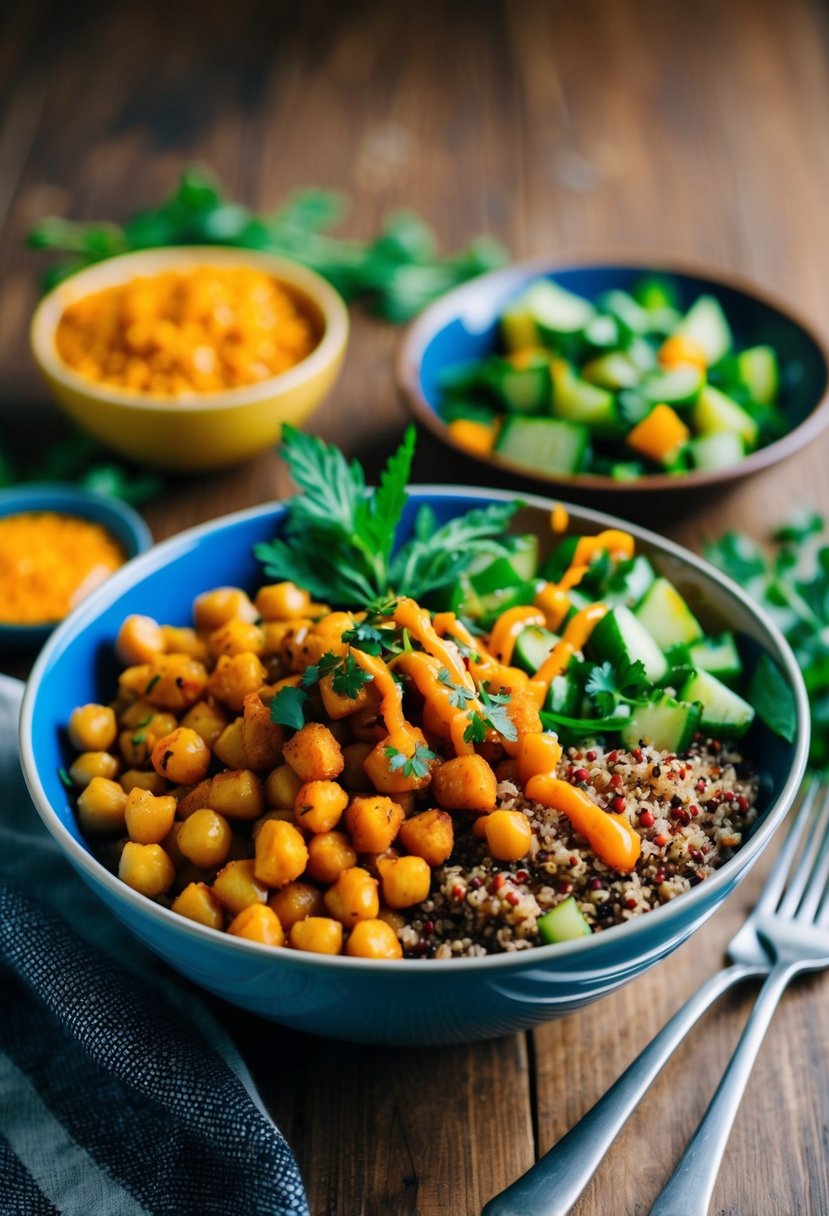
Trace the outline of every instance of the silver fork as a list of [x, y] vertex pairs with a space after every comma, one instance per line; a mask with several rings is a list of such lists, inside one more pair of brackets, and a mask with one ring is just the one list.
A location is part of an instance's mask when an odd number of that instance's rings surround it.
[[[768, 933], [769, 920], [799, 934], [805, 922], [793, 919], [799, 905], [812, 919], [820, 904], [820, 926], [829, 920], [829, 900], [820, 896], [826, 886], [829, 867], [829, 800], [823, 790], [814, 833], [786, 886], [786, 880], [818, 801], [821, 786], [814, 780], [806, 788], [797, 813], [755, 909], [728, 945], [727, 953], [733, 964], [710, 978], [668, 1022], [612, 1086], [565, 1136], [519, 1179], [486, 1204], [481, 1216], [566, 1216], [597, 1170], [621, 1129], [671, 1055], [708, 1008], [731, 987], [747, 979], [768, 976], [734, 1058], [689, 1149], [650, 1216], [695, 1216], [706, 1211], [726, 1141], [761, 1040], [784, 989], [798, 971], [829, 966], [829, 932], [811, 929], [825, 940], [825, 962], [788, 961], [788, 949], [780, 953]], [[711, 1146], [709, 1138], [716, 1105], [718, 1122], [716, 1146]], [[699, 1184], [702, 1207], [689, 1206]], [[729, 1078], [737, 1076], [740, 1088], [732, 1090]], [[743, 1043], [751, 1030], [750, 1046]], [[809, 903], [804, 893], [809, 882]]]

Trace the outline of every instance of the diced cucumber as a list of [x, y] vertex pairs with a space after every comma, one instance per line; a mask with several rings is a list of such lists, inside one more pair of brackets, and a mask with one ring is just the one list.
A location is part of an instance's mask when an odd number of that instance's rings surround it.
[[552, 944], [590, 936], [592, 931], [573, 896], [568, 896], [562, 902], [539, 917], [537, 924], [541, 941], [546, 944]]
[[613, 317], [599, 314], [594, 316], [584, 328], [582, 336], [588, 345], [601, 350], [611, 350], [619, 345], [619, 331], [617, 323]]
[[684, 599], [669, 580], [659, 576], [654, 581], [635, 610], [636, 617], [663, 651], [674, 645], [683, 643], [688, 644], [703, 636], [703, 629], [692, 613]]
[[589, 432], [587, 427], [578, 423], [559, 419], [549, 419], [512, 416], [506, 418], [495, 445], [495, 452], [530, 470], [548, 473], [571, 473], [580, 471], [585, 465], [589, 447]]
[[732, 431], [723, 431], [718, 433], [703, 435], [691, 440], [688, 445], [689, 455], [695, 468], [703, 470], [711, 470], [731, 467], [741, 462], [745, 455], [745, 448], [742, 436]]
[[510, 564], [521, 579], [528, 581], [535, 577], [538, 569], [538, 537], [534, 534], [525, 534], [519, 536], [506, 538], [510, 550], [508, 559]]
[[540, 568], [540, 576], [544, 579], [551, 582], [558, 582], [566, 571], [573, 563], [577, 547], [581, 538], [576, 535], [570, 535], [562, 539], [547, 557]]
[[532, 674], [536, 673], [540, 668], [560, 639], [555, 633], [540, 626], [529, 626], [521, 632], [516, 640], [513, 653], [513, 661], [514, 665]]
[[582, 681], [578, 679], [574, 673], [569, 670], [554, 677], [550, 684], [544, 706], [545, 712], [557, 713], [569, 717], [577, 716], [580, 708], [583, 694]]
[[702, 706], [701, 727], [715, 738], [738, 738], [746, 733], [754, 717], [754, 709], [749, 703], [709, 672], [697, 671], [691, 675], [678, 694], [683, 701], [697, 702]]
[[497, 357], [491, 358], [487, 364], [486, 380], [491, 389], [509, 412], [523, 414], [546, 413], [550, 403], [551, 385], [548, 355], [530, 356], [525, 366], [515, 366], [510, 360]]
[[612, 465], [609, 474], [613, 480], [624, 482], [638, 481], [646, 472], [645, 465], [639, 461], [626, 461], [624, 462], [618, 462]]
[[652, 565], [648, 558], [640, 554], [619, 564], [607, 584], [601, 597], [604, 601], [612, 603], [623, 603], [630, 607], [640, 602], [654, 581], [656, 576]]
[[479, 608], [479, 613], [478, 617], [473, 617], [482, 629], [487, 630], [491, 629], [498, 617], [507, 609], [518, 606], [532, 604], [535, 592], [535, 587], [533, 583], [521, 583], [519, 585], [494, 591], [487, 594], [478, 596]]
[[699, 394], [691, 416], [692, 425], [699, 434], [704, 435], [732, 432], [740, 435], [749, 449], [754, 447], [758, 434], [758, 424], [743, 408], [715, 387], [708, 385], [703, 388]]
[[694, 669], [705, 671], [726, 682], [735, 679], [741, 675], [743, 666], [733, 633], [726, 631], [717, 636], [706, 636], [693, 643], [689, 648], [689, 659]]
[[453, 363], [445, 367], [438, 373], [437, 382], [439, 389], [444, 393], [452, 395], [461, 395], [472, 393], [481, 387], [484, 374], [485, 361], [477, 359]]
[[463, 398], [446, 400], [440, 407], [440, 415], [447, 424], [460, 419], [491, 424], [497, 416], [494, 408], [486, 403], [479, 400], [471, 400]]
[[582, 330], [594, 316], [594, 307], [589, 301], [567, 290], [549, 279], [541, 279], [530, 286], [525, 295], [524, 302], [537, 327], [539, 334], [544, 338], [575, 334]]
[[507, 591], [523, 585], [527, 580], [520, 574], [511, 560], [505, 557], [501, 557], [490, 561], [480, 570], [469, 573], [469, 580], [474, 591], [480, 596], [487, 595], [500, 591]]
[[582, 368], [582, 377], [591, 383], [607, 389], [615, 390], [636, 385], [641, 377], [641, 371], [625, 351], [614, 350], [593, 359]]
[[674, 332], [678, 335], [692, 340], [705, 352], [709, 365], [717, 362], [730, 351], [733, 341], [731, 330], [719, 301], [711, 295], [700, 295], [692, 305]]
[[621, 435], [626, 430], [617, 409], [613, 393], [576, 376], [569, 365], [564, 360], [554, 360], [551, 367], [553, 389], [552, 396], [552, 413], [556, 418], [585, 425], [598, 437], [611, 437]]
[[661, 649], [645, 627], [626, 605], [616, 605], [596, 625], [591, 635], [588, 646], [593, 657], [599, 662], [608, 661], [615, 665], [624, 660], [631, 662], [642, 661], [649, 682], [659, 684], [668, 671], [668, 663]]
[[632, 293], [637, 302], [647, 311], [676, 310], [678, 306], [676, 292], [672, 283], [664, 278], [655, 276], [650, 276], [640, 280], [634, 287]]
[[747, 389], [753, 401], [766, 405], [770, 404], [776, 399], [779, 389], [779, 370], [776, 352], [772, 347], [765, 345], [748, 348], [736, 356], [737, 373], [740, 380]]
[[626, 353], [643, 374], [654, 370], [658, 367], [656, 351], [649, 341], [641, 337], [636, 337], [628, 347]]
[[698, 705], [685, 703], [663, 693], [653, 701], [635, 708], [631, 720], [622, 728], [621, 737], [628, 748], [636, 747], [642, 739], [658, 750], [680, 754], [688, 749], [700, 724], [701, 712]]
[[653, 403], [663, 403], [678, 406], [691, 404], [696, 398], [705, 382], [704, 372], [696, 366], [682, 366], [671, 370], [653, 375], [643, 380], [640, 386], [640, 391], [645, 398]]
[[618, 324], [622, 341], [627, 343], [637, 336], [648, 332], [649, 324], [647, 313], [630, 294], [622, 290], [616, 289], [603, 293], [598, 302], [599, 309], [612, 316]]

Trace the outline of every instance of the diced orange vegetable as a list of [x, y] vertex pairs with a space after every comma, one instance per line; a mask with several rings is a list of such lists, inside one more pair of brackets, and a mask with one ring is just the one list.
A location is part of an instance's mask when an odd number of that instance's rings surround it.
[[705, 372], [708, 362], [706, 352], [697, 342], [690, 338], [677, 334], [667, 338], [661, 347], [658, 354], [658, 360], [661, 366], [668, 371], [681, 366], [696, 366]]
[[626, 441], [628, 446], [638, 453], [656, 461], [666, 462], [690, 439], [690, 431], [671, 407], [665, 404], [657, 404], [651, 412], [629, 432]]
[[497, 425], [468, 419], [456, 419], [448, 424], [449, 433], [456, 443], [468, 450], [480, 455], [487, 455], [492, 452], [497, 436]]

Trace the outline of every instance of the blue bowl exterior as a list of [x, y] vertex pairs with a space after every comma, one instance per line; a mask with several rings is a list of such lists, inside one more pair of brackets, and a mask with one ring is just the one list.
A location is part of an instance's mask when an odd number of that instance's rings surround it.
[[[51, 511], [74, 515], [102, 525], [121, 545], [128, 560], [147, 550], [153, 541], [145, 521], [126, 503], [73, 486], [56, 483], [31, 483], [3, 491], [0, 495], [0, 517], [31, 511]], [[0, 624], [0, 648], [32, 648], [42, 644], [56, 626], [53, 622], [40, 625], [16, 625]]]
[[[257, 585], [260, 568], [251, 555], [252, 544], [272, 537], [282, 509], [271, 505], [209, 524], [166, 542], [115, 575], [58, 628], [38, 660], [24, 698], [20, 734], [24, 774], [38, 810], [70, 862], [106, 905], [142, 942], [187, 977], [230, 1002], [298, 1029], [356, 1041], [405, 1044], [471, 1041], [526, 1028], [581, 1007], [635, 977], [671, 951], [700, 926], [745, 875], [790, 805], [803, 771], [808, 743], [808, 702], [794, 660], [774, 627], [758, 616], [741, 592], [689, 554], [650, 536], [666, 567], [693, 566], [700, 581], [715, 581], [758, 644], [769, 648], [781, 664], [797, 700], [800, 733], [794, 746], [763, 738], [756, 741], [771, 776], [760, 828], [724, 868], [683, 897], [631, 923], [579, 942], [478, 959], [386, 962], [314, 956], [240, 941], [199, 926], [134, 893], [90, 856], [57, 771], [68, 759], [64, 725], [72, 705], [100, 698], [102, 689], [114, 687], [116, 669], [111, 650], [119, 625], [127, 613], [147, 613], [170, 623], [186, 623], [193, 596], [218, 584]], [[409, 509], [426, 500], [442, 519], [493, 499], [486, 491], [431, 492], [415, 492]], [[587, 527], [610, 525], [612, 519], [575, 507], [572, 516]], [[548, 500], [527, 498], [529, 508], [549, 510]], [[649, 534], [633, 528], [647, 548]]]

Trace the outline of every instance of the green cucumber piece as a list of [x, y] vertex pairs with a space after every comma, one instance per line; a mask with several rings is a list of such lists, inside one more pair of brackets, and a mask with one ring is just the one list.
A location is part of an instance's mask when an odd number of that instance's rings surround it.
[[447, 424], [457, 420], [466, 420], [491, 424], [497, 416], [495, 409], [482, 401], [462, 399], [451, 399], [444, 402], [440, 408], [441, 417]]
[[571, 671], [567, 671], [554, 677], [550, 683], [544, 706], [544, 711], [570, 717], [577, 716], [581, 706], [583, 691], [582, 682]]
[[688, 650], [690, 663], [697, 670], [705, 671], [726, 682], [737, 679], [742, 673], [743, 666], [733, 633], [726, 631], [716, 636], [707, 636], [693, 643]]
[[531, 674], [535, 674], [540, 668], [560, 639], [558, 635], [547, 629], [540, 626], [530, 626], [522, 630], [515, 642], [513, 653], [513, 661], [514, 665]]
[[710, 385], [706, 385], [699, 394], [691, 416], [692, 427], [701, 435], [706, 435], [730, 432], [740, 435], [748, 448], [753, 448], [756, 443], [759, 429], [756, 421], [740, 406], [720, 390]]
[[580, 471], [586, 465], [589, 449], [589, 432], [587, 427], [578, 423], [559, 419], [550, 419], [509, 416], [505, 420], [495, 445], [495, 452], [531, 471], [550, 473], [572, 473]]
[[622, 728], [621, 735], [623, 741], [628, 748], [637, 747], [642, 739], [658, 750], [680, 754], [689, 748], [700, 725], [701, 713], [699, 705], [682, 702], [664, 693], [652, 701], [635, 708], [631, 720]]
[[700, 703], [701, 709], [701, 727], [715, 738], [738, 738], [745, 734], [753, 720], [755, 712], [751, 705], [711, 673], [704, 671], [697, 671], [691, 675], [679, 691], [679, 697], [684, 701]]
[[719, 301], [711, 295], [701, 295], [689, 309], [675, 330], [675, 334], [692, 340], [705, 352], [709, 365], [717, 362], [731, 350], [733, 340], [730, 327]]
[[594, 317], [594, 307], [589, 301], [565, 289], [549, 279], [541, 279], [531, 285], [524, 296], [524, 303], [532, 318], [542, 339], [579, 333]]
[[624, 462], [618, 462], [612, 465], [610, 471], [610, 477], [614, 480], [622, 482], [630, 482], [639, 480], [646, 472], [645, 465], [639, 461], [628, 461]]
[[599, 314], [593, 317], [584, 328], [582, 336], [586, 344], [600, 350], [611, 351], [619, 345], [620, 338], [618, 325], [613, 317]]
[[613, 317], [617, 323], [622, 341], [625, 345], [637, 336], [647, 333], [649, 328], [648, 314], [629, 293], [618, 289], [614, 289], [602, 294], [597, 303], [601, 311]]
[[635, 610], [636, 617], [663, 651], [676, 644], [688, 644], [702, 637], [704, 631], [683, 598], [670, 581], [662, 577], [657, 577]]
[[745, 448], [742, 436], [732, 431], [723, 431], [717, 433], [702, 435], [689, 441], [688, 452], [694, 467], [701, 470], [712, 470], [731, 467], [740, 463], [745, 457]]
[[767, 344], [746, 349], [736, 356], [736, 365], [738, 378], [748, 391], [752, 400], [763, 405], [768, 405], [775, 401], [779, 390], [779, 367], [775, 350]]
[[682, 366], [668, 371], [656, 374], [642, 381], [640, 391], [646, 399], [654, 404], [663, 403], [675, 406], [689, 405], [696, 399], [705, 382], [704, 370], [694, 366]]
[[510, 550], [508, 561], [520, 578], [526, 581], [532, 580], [536, 576], [538, 568], [538, 537], [534, 534], [526, 534], [518, 536], [505, 538], [509, 544]]
[[551, 369], [553, 389], [552, 396], [552, 413], [555, 418], [585, 425], [596, 435], [602, 437], [616, 437], [624, 433], [625, 429], [617, 408], [613, 393], [576, 376], [570, 366], [564, 360], [554, 360]]
[[619, 564], [607, 583], [601, 597], [604, 601], [612, 603], [622, 603], [632, 607], [641, 601], [653, 583], [656, 577], [653, 567], [648, 558], [640, 554]]
[[585, 364], [581, 371], [582, 378], [587, 381], [602, 388], [616, 390], [637, 385], [641, 377], [641, 370], [625, 351], [613, 350], [597, 357]]
[[573, 896], [569, 896], [560, 903], [540, 916], [537, 923], [539, 935], [543, 944], [552, 944], [572, 940], [591, 935], [592, 931]]
[[631, 662], [642, 661], [649, 682], [658, 685], [668, 672], [668, 663], [662, 651], [647, 629], [626, 605], [616, 605], [596, 625], [587, 644], [592, 655], [598, 662], [609, 661], [615, 665], [624, 660]]
[[535, 356], [525, 367], [516, 367], [507, 359], [495, 357], [487, 361], [487, 382], [492, 391], [509, 412], [521, 414], [536, 414], [548, 411], [551, 394], [551, 383], [548, 355]]
[[571, 535], [562, 539], [547, 557], [541, 567], [540, 576], [547, 581], [558, 582], [566, 571], [573, 563], [577, 547], [581, 538], [577, 535]]
[[535, 593], [535, 585], [531, 582], [526, 582], [510, 588], [505, 588], [478, 596], [480, 608], [479, 615], [475, 619], [482, 629], [490, 630], [501, 613], [512, 607], [532, 604]]
[[521, 586], [527, 581], [517, 570], [512, 562], [507, 557], [501, 557], [489, 562], [481, 570], [474, 572], [469, 571], [469, 580], [474, 591], [480, 596], [488, 595], [501, 591], [507, 591]]
[[632, 293], [635, 300], [648, 312], [658, 312], [664, 310], [676, 311], [678, 304], [675, 288], [670, 281], [658, 276], [648, 276], [638, 281], [634, 286]]

